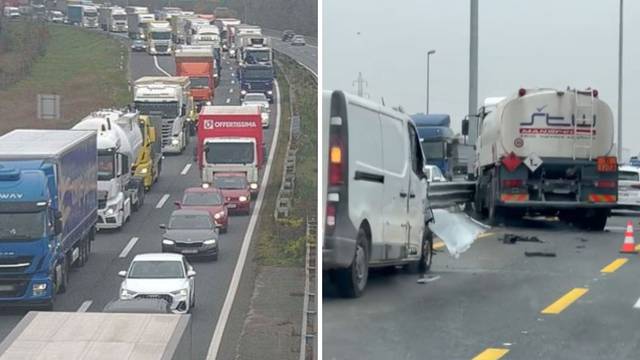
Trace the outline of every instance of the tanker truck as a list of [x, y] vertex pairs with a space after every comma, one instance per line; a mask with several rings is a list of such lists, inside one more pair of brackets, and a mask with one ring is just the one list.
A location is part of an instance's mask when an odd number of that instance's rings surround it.
[[130, 218], [132, 211], [138, 210], [144, 202], [144, 179], [140, 176], [132, 174], [132, 167], [139, 158], [143, 143], [142, 133], [139, 124], [139, 114], [122, 110], [104, 109], [92, 113], [83, 119], [71, 129], [76, 130], [92, 130], [97, 131], [98, 175], [98, 218], [97, 229], [120, 229]]
[[476, 211], [488, 218], [489, 223], [495, 223], [503, 216], [519, 216], [525, 213], [556, 216], [579, 227], [590, 230], [603, 230], [612, 208], [616, 205], [618, 190], [617, 159], [614, 152], [613, 135], [613, 117], [610, 107], [599, 98], [597, 89], [584, 90], [528, 89], [522, 88], [510, 97], [487, 99], [479, 114], [480, 120], [479, 136], [477, 141], [474, 174], [476, 178], [476, 189], [474, 203]]

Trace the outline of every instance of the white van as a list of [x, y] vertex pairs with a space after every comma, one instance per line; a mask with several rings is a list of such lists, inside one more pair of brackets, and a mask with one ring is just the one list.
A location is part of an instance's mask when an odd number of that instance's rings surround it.
[[324, 218], [323, 267], [342, 295], [349, 297], [359, 297], [365, 288], [370, 267], [411, 265], [425, 272], [430, 267], [432, 258], [432, 235], [427, 226], [432, 217], [427, 201], [427, 183], [424, 169], [425, 159], [415, 126], [409, 116], [364, 99], [346, 94], [341, 91], [324, 91], [323, 96], [323, 167], [327, 176], [323, 183]]

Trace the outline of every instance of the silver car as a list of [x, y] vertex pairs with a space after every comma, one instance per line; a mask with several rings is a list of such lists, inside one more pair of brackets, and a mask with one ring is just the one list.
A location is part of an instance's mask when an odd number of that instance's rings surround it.
[[123, 300], [136, 299], [163, 299], [170, 303], [170, 310], [175, 313], [188, 313], [195, 305], [195, 277], [196, 273], [191, 265], [183, 255], [166, 253], [150, 253], [136, 255], [131, 263], [128, 271], [121, 271], [117, 274], [125, 279], [121, 283], [119, 299]]
[[244, 98], [242, 102], [242, 106], [257, 106], [260, 108], [262, 121], [262, 127], [265, 128], [269, 127], [269, 122], [270, 110], [269, 101], [266, 96], [262, 93], [247, 93]]
[[306, 45], [306, 42], [304, 36], [300, 35], [294, 35], [291, 41], [291, 45], [294, 46], [302, 46]]

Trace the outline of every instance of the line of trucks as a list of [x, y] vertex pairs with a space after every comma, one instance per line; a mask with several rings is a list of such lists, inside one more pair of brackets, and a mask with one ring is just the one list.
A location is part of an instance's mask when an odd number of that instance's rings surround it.
[[[402, 265], [413, 266], [421, 271], [429, 270], [432, 258], [433, 235], [429, 227], [434, 215], [430, 209], [426, 176], [429, 156], [428, 152], [443, 152], [439, 144], [433, 150], [420, 141], [428, 136], [420, 133], [420, 125], [443, 126], [447, 121], [441, 119], [432, 123], [415, 121], [405, 114], [367, 100], [336, 91], [326, 91], [323, 96], [323, 166], [326, 176], [323, 186], [324, 215], [323, 268], [343, 295], [353, 297], [361, 295], [366, 286], [369, 268]], [[492, 225], [507, 217], [519, 217], [526, 214], [556, 216], [583, 229], [601, 231], [617, 202], [618, 192], [618, 162], [615, 155], [613, 115], [608, 104], [601, 100], [597, 90], [522, 88], [509, 97], [487, 98], [478, 113], [479, 120], [478, 137], [470, 142], [475, 144], [472, 178], [475, 182], [475, 196], [471, 204], [476, 213]], [[462, 135], [469, 134], [469, 120], [463, 120]], [[448, 244], [447, 237], [436, 233]]]

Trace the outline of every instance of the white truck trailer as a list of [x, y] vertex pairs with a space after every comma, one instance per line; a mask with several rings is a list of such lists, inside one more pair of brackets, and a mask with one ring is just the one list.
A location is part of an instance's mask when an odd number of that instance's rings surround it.
[[613, 140], [613, 117], [610, 107], [598, 97], [598, 90], [519, 89], [517, 93], [507, 98], [489, 99], [480, 112], [480, 126], [476, 149], [476, 159], [474, 169], [476, 180], [475, 208], [494, 224], [501, 215], [515, 216], [531, 212], [546, 215], [556, 215], [581, 227], [593, 230], [602, 230], [612, 208], [616, 205], [618, 190], [617, 160], [615, 156]]

